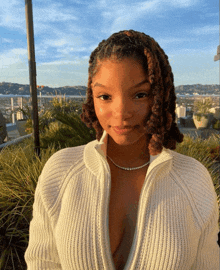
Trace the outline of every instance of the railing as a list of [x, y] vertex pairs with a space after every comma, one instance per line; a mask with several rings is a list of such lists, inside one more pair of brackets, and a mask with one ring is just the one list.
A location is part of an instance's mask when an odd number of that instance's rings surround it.
[[[8, 145], [16, 144], [27, 138], [31, 137], [32, 136], [32, 132], [31, 134], [26, 134], [28, 135], [21, 136], [17, 138], [2, 144], [0, 144], [0, 151], [5, 147], [10, 146]], [[17, 128], [16, 124], [12, 123], [8, 123], [7, 125], [6, 123], [7, 131], [8, 132], [13, 131], [17, 129]]]
[[0, 145], [0, 151], [5, 147], [10, 146], [8, 145], [16, 144], [22, 141], [27, 138], [31, 137], [32, 135], [32, 133], [24, 136], [22, 136], [20, 137], [5, 143], [1, 144]]

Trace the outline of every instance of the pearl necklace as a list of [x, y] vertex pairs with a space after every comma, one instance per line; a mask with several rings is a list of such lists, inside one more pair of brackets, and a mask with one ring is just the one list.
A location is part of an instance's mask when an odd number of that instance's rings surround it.
[[124, 170], [136, 170], [142, 168], [150, 163], [150, 161], [149, 161], [143, 165], [138, 167], [128, 168], [122, 167], [118, 165], [107, 155], [108, 157], [114, 164], [115, 165], [119, 168], [123, 169]]

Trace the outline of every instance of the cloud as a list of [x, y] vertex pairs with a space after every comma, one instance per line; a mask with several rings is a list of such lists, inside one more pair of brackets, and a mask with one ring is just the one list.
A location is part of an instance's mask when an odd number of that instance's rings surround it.
[[190, 48], [182, 47], [170, 50], [168, 54], [169, 54], [169, 57], [174, 57], [178, 56], [178, 55], [183, 57], [184, 58], [185, 56], [190, 57], [190, 56], [197, 57], [197, 56], [202, 58], [203, 56], [204, 55], [209, 56], [210, 61], [214, 61], [214, 56], [217, 52], [217, 44], [216, 46], [210, 45], [212, 46], [206, 46], [198, 48]]
[[156, 9], [158, 6], [158, 4], [159, 0], [153, 0], [151, 1], [144, 2], [140, 2], [125, 4], [121, 4], [109, 5], [109, 7], [102, 12], [102, 17], [103, 15], [104, 19], [114, 19], [112, 20], [123, 18], [128, 16], [131, 17], [131, 14], [134, 18], [138, 18], [141, 14], [142, 16], [145, 12], [149, 13], [153, 11], [156, 11]]
[[78, 55], [82, 56], [82, 53], [86, 52], [86, 53], [90, 52], [89, 47], [91, 46], [90, 43], [89, 39], [87, 38], [85, 33], [81, 33], [73, 32], [75, 30], [73, 29], [70, 31], [62, 31], [58, 29], [54, 28], [53, 31], [53, 35], [50, 35], [52, 31], [48, 30], [50, 34], [44, 36], [44, 38], [38, 38], [38, 35], [35, 39], [36, 43], [36, 53], [40, 56], [46, 57], [49, 58], [57, 58], [57, 59], [69, 56]]
[[34, 7], [33, 11], [33, 15], [36, 23], [42, 22], [44, 23], [48, 22], [50, 23], [55, 22], [59, 22], [74, 21], [78, 20], [78, 16], [76, 16], [76, 15], [73, 8], [66, 7], [65, 8], [63, 4], [59, 3], [54, 3], [56, 2], [50, 3], [45, 2], [45, 5], [38, 6]]
[[198, 35], [203, 35], [218, 34], [219, 32], [219, 25], [207, 25], [205, 26], [194, 28], [191, 30], [189, 30], [190, 35], [191, 34]]
[[4, 81], [12, 82], [17, 83], [28, 83], [29, 79], [28, 58], [27, 54], [27, 50], [22, 48], [15, 48], [17, 49], [13, 49], [6, 51], [1, 52], [0, 57], [0, 68], [1, 80]]
[[[77, 39], [77, 37], [72, 35], [66, 35], [61, 38], [55, 39], [49, 39], [43, 40], [37, 43], [36, 48], [36, 56], [42, 57], [43, 62], [45, 57], [48, 59], [52, 58], [61, 59], [68, 57], [69, 58], [75, 56], [75, 57], [80, 55], [80, 57], [82, 57], [82, 53], [88, 53], [89, 51], [90, 50], [86, 47], [86, 43], [81, 40], [82, 38]], [[39, 60], [41, 62], [40, 57]]]
[[164, 12], [164, 8], [171, 8], [169, 9], [176, 8], [185, 8], [191, 6], [193, 6], [198, 3], [198, 0], [161, 0], [141, 1], [137, 2], [129, 1], [122, 1], [118, 2], [114, 1], [100, 0], [99, 2], [98, 0], [98, 4], [99, 5], [92, 7], [102, 11], [102, 15], [104, 19], [114, 19], [118, 18], [122, 16], [125, 17], [128, 15], [128, 17], [131, 13], [135, 19], [135, 17], [137, 18], [141, 15], [145, 14], [146, 15], [154, 15], [159, 12], [162, 11]]
[[148, 20], [155, 19], [155, 16], [162, 16], [166, 17], [165, 11], [168, 12], [174, 12], [174, 9], [185, 9], [190, 7], [194, 7], [198, 2], [198, 0], [157, 0], [133, 2], [134, 1], [123, 1], [111, 3], [106, 0], [99, 0], [100, 5], [96, 8], [101, 11], [101, 15], [104, 21], [102, 29], [105, 29], [101, 32], [107, 33], [113, 33], [120, 30], [125, 29], [134, 28], [134, 25], [136, 25], [137, 20], [142, 19]]
[[86, 52], [89, 50], [85, 47], [73, 47], [71, 46], [67, 48], [57, 49], [57, 52], [62, 54], [63, 55], [64, 55], [75, 53], [82, 52]]
[[5, 38], [1, 38], [1, 43], [14, 43], [14, 40]]
[[[34, 25], [34, 32], [37, 33], [48, 32], [48, 29], [52, 30], [58, 27], [52, 24], [56, 23], [60, 23], [65, 22], [71, 23], [78, 20], [77, 10], [72, 7], [65, 6], [61, 3], [52, 1], [37, 1], [32, 4], [33, 17]], [[0, 26], [7, 28], [14, 29], [19, 29], [26, 33], [26, 29], [25, 6], [25, 1], [15, 0], [11, 0], [9, 1], [0, 1]]]
[[157, 41], [160, 45], [161, 47], [171, 44], [175, 43], [179, 43], [186, 42], [186, 38], [185, 37], [181, 38], [172, 37], [171, 35], [171, 37], [167, 38], [169, 37], [165, 38], [158, 38]]
[[64, 37], [60, 39], [48, 39], [44, 41], [44, 45], [46, 45], [52, 47], [62, 47], [68, 44], [69, 44], [69, 40], [65, 37], [64, 39]]
[[120, 3], [121, 4], [117, 4], [119, 3], [119, 1], [115, 0], [98, 0], [96, 3], [97, 6], [101, 8], [106, 8], [111, 7], [109, 8], [115, 7], [118, 5], [121, 5], [129, 7], [130, 6], [138, 6], [144, 8], [149, 6], [149, 4], [151, 5], [155, 5], [158, 7], [162, 5], [165, 5], [173, 7], [183, 8], [191, 6], [193, 6], [196, 4], [198, 4], [199, 0], [174, 0], [176, 1], [170, 0], [157, 0], [145, 1], [141, 1], [134, 3], [134, 1], [130, 0], [121, 0]]
[[47, 62], [39, 64], [39, 66], [56, 66], [69, 65], [78, 64], [81, 62], [78, 60], [71, 61], [69, 60], [59, 60], [57, 61]]
[[107, 29], [108, 30], [103, 32], [108, 32], [113, 33], [120, 30], [125, 29], [132, 28], [132, 26], [135, 22], [135, 21], [148, 13], [151, 17], [153, 13], [161, 11], [158, 5], [159, 0], [151, 0], [153, 1], [138, 2], [134, 3], [121, 4], [109, 5], [109, 8], [105, 9], [101, 12], [104, 22], [103, 29]]
[[[88, 77], [88, 55], [81, 58], [69, 59], [60, 59], [48, 62], [40, 63], [36, 61], [37, 75], [37, 84], [44, 85], [56, 86], [75, 85], [86, 85]], [[17, 83], [22, 83], [29, 84], [29, 74], [28, 63], [27, 50], [20, 48], [18, 49], [11, 49], [10, 51], [1, 53], [0, 56], [0, 72], [2, 81], [7, 81]]]
[[170, 0], [160, 0], [162, 1], [158, 1], [166, 4], [170, 4], [168, 5], [179, 8], [186, 8], [192, 6], [196, 6], [194, 5], [198, 4], [199, 0], [174, 0], [176, 1]]
[[37, 66], [37, 72], [38, 76], [37, 78], [38, 84], [43, 85], [59, 86], [74, 85], [85, 85], [87, 84], [88, 76], [88, 59], [89, 58], [85, 57], [82, 59], [68, 60], [68, 59], [53, 61], [47, 63], [39, 64]]
[[12, 49], [6, 52], [2, 52], [0, 56], [0, 67], [5, 68], [10, 68], [11, 65], [17, 63], [26, 63], [26, 66], [28, 63], [27, 50], [22, 48], [14, 48], [16, 49]]
[[204, 16], [207, 17], [213, 17], [211, 18], [216, 17], [220, 16], [219, 15], [219, 12], [214, 12], [210, 13], [212, 12], [209, 13], [205, 12]]
[[9, 1], [0, 1], [0, 26], [7, 28], [14, 29], [18, 29], [24, 31], [22, 32], [26, 31], [25, 18], [25, 8], [24, 1], [15, 0], [11, 0]]

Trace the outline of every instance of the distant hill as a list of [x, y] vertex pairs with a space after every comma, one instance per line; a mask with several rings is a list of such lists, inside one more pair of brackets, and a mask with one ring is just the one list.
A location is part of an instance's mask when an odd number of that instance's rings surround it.
[[188, 94], [192, 95], [196, 93], [200, 95], [211, 94], [209, 95], [213, 94], [220, 95], [220, 85], [216, 84], [206, 85], [198, 84], [195, 84], [191, 85], [182, 85], [175, 87], [175, 90], [176, 94], [180, 94], [185, 95], [183, 94]]
[[[53, 88], [46, 86], [45, 85], [41, 91], [42, 95], [65, 95], [79, 95], [86, 96], [86, 91], [87, 87], [83, 86], [67, 86], [63, 87]], [[19, 84], [15, 83], [3, 82], [1, 83], [0, 84], [0, 94], [9, 95], [9, 94], [16, 95], [30, 95], [30, 89], [29, 85]], [[38, 92], [40, 92], [39, 89]]]
[[[182, 85], [175, 87], [175, 90], [176, 94], [191, 94], [191, 95], [196, 93], [200, 95], [205, 94], [220, 94], [220, 85], [216, 84], [206, 85], [198, 84], [194, 84], [192, 85]], [[86, 91], [87, 87], [85, 86], [67, 86], [63, 87], [53, 88], [46, 86], [45, 85], [41, 92], [43, 96], [44, 95], [56, 95], [56, 93], [59, 95], [79, 95], [86, 96]], [[28, 95], [30, 94], [29, 85], [20, 84], [7, 82], [1, 82], [0, 85], [0, 94], [4, 94], [7, 95], [11, 94], [16, 95]]]

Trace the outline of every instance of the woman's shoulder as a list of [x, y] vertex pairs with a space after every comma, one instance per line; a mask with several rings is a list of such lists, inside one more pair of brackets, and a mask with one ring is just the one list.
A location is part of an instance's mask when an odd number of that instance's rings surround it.
[[43, 167], [42, 173], [45, 173], [58, 170], [66, 170], [66, 168], [74, 164], [83, 158], [83, 153], [85, 145], [81, 145], [81, 146], [74, 147], [70, 147], [62, 149], [56, 152], [49, 158], [45, 164], [44, 169]]
[[196, 159], [192, 157], [181, 154], [175, 151], [172, 151], [173, 159], [173, 168], [175, 172], [182, 180], [183, 181], [189, 185], [194, 185], [194, 187], [208, 189], [214, 190], [214, 187], [212, 179], [210, 174], [208, 170], [201, 162]]
[[209, 217], [209, 216], [213, 214], [213, 211], [216, 211], [217, 203], [217, 195], [215, 191], [214, 184], [210, 174], [207, 168], [199, 161], [192, 157], [181, 154], [175, 151], [172, 151], [173, 159], [173, 173], [175, 176], [175, 180], [193, 206], [195, 211], [199, 210], [198, 211], [200, 216], [205, 223]]
[[76, 168], [83, 167], [83, 154], [85, 145], [81, 145], [83, 146], [71, 147], [59, 150], [50, 157], [45, 164], [37, 183], [39, 189], [42, 197], [43, 197], [45, 202], [47, 201], [47, 204], [50, 205], [54, 204], [57, 197], [62, 187], [65, 183], [66, 175], [68, 175], [68, 172]]
[[81, 154], [82, 156], [83, 150], [84, 152], [85, 145], [80, 145], [82, 146], [70, 147], [59, 150], [50, 157], [47, 162], [50, 163], [58, 162], [63, 163], [65, 163], [69, 161], [73, 162], [78, 159]]
[[172, 151], [173, 161], [175, 168], [186, 172], [186, 174], [188, 169], [190, 173], [195, 174], [205, 173], [205, 174], [209, 173], [207, 169], [201, 162], [194, 158], [190, 156], [185, 155], [172, 150], [169, 150], [171, 153]]

